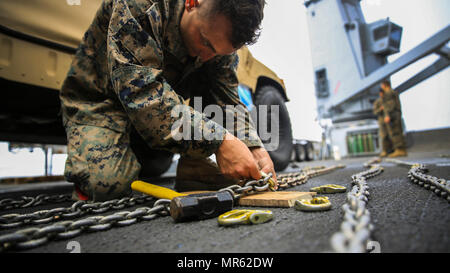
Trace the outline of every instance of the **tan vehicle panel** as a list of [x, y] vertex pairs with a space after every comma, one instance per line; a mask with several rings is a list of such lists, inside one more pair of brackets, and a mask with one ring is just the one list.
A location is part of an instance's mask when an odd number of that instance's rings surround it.
[[287, 97], [285, 91], [285, 86], [283, 80], [276, 75], [276, 73], [271, 70], [266, 66], [260, 62], [255, 58], [253, 56], [247, 47], [244, 47], [238, 50], [239, 61], [239, 65], [237, 71], [238, 78], [240, 83], [250, 88], [254, 93], [257, 89], [258, 81], [261, 77], [265, 77], [274, 81], [281, 87], [285, 97]]
[[27, 35], [43, 39], [73, 48], [77, 47], [84, 33], [89, 26], [96, 12], [102, 1], [100, 0], [80, 0], [81, 5], [68, 5], [76, 1], [68, 0], [2, 0], [0, 3], [0, 25]]
[[[75, 49], [89, 26], [102, 0], [2, 0], [0, 4], [0, 27], [8, 30], [63, 46], [70, 49]], [[72, 57], [71, 53], [31, 42], [2, 33], [0, 33], [0, 77], [14, 81], [54, 89], [60, 89], [70, 65]], [[275, 85], [287, 100], [284, 83], [275, 73], [253, 57], [248, 48], [244, 47], [237, 52], [240, 58], [237, 74], [239, 82], [255, 92], [261, 79], [269, 80], [270, 84]], [[79, 1], [80, 5], [73, 5]]]

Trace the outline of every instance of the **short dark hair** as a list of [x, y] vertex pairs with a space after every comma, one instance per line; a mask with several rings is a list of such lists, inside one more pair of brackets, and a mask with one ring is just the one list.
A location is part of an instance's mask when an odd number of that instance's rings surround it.
[[226, 16], [230, 21], [232, 25], [232, 28], [230, 40], [234, 48], [240, 48], [245, 45], [250, 45], [256, 43], [260, 35], [261, 27], [261, 23], [263, 19], [263, 11], [265, 4], [265, 0], [211, 0], [208, 12], [209, 17], [218, 14]]
[[380, 83], [385, 85], [387, 85], [385, 86], [391, 87], [391, 84], [389, 80], [384, 80]]

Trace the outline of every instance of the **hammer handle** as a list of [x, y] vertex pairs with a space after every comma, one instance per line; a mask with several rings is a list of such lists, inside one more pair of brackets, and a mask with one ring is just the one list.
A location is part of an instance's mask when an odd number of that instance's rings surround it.
[[176, 197], [181, 196], [186, 196], [186, 194], [179, 193], [168, 188], [163, 187], [155, 185], [141, 181], [134, 181], [131, 185], [132, 190], [138, 191], [145, 194], [152, 196], [159, 199], [169, 199], [171, 200]]

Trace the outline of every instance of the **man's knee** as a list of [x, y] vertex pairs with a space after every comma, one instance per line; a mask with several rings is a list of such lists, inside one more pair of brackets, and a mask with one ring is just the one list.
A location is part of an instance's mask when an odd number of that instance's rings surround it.
[[131, 195], [131, 183], [139, 178], [140, 164], [135, 160], [124, 163], [126, 162], [110, 162], [109, 164], [101, 165], [100, 166], [93, 163], [86, 162], [86, 168], [72, 168], [71, 164], [66, 164], [65, 176], [68, 182], [73, 182], [78, 189], [92, 201], [102, 201], [120, 198]]
[[103, 179], [96, 177], [89, 182], [89, 192], [87, 193], [93, 201], [104, 201], [113, 199], [117, 199], [131, 195], [131, 183], [138, 178], [137, 177], [138, 171], [136, 174], [129, 176], [125, 176], [119, 173], [104, 175], [109, 177]]
[[92, 201], [101, 201], [119, 198], [129, 195], [131, 192], [131, 184], [138, 176], [140, 169], [140, 165], [130, 147], [127, 135], [103, 128], [91, 126], [77, 126], [73, 128], [68, 128], [68, 157], [66, 163], [65, 176], [68, 181], [74, 183], [78, 189]]

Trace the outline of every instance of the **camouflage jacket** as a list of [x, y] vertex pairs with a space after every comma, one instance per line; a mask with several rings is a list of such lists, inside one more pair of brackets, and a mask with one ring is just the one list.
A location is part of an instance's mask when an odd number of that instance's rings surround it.
[[389, 90], [384, 92], [384, 94], [382, 98], [381, 99], [381, 103], [383, 107], [383, 110], [384, 116], [396, 117], [400, 115], [401, 115], [401, 106], [398, 93], [392, 89]]
[[[203, 112], [193, 108], [191, 97], [201, 96], [204, 102], [213, 103], [223, 108], [227, 105], [241, 105], [237, 91], [238, 82], [236, 74], [238, 58], [236, 53], [226, 56], [218, 56], [204, 63], [189, 56], [181, 38], [179, 26], [184, 7], [184, 0], [104, 0], [93, 21], [82, 39], [60, 93], [64, 123], [86, 124], [108, 128], [121, 132], [128, 132], [132, 123], [151, 148], [163, 149], [186, 156], [207, 157], [216, 151], [222, 142], [228, 127], [208, 118]], [[192, 104], [188, 108], [188, 115], [182, 117], [190, 119], [191, 130], [209, 138], [175, 140], [172, 125], [179, 119], [171, 115], [171, 111], [178, 105], [188, 104], [188, 100]], [[232, 133], [235, 135], [239, 132], [247, 138], [241, 140], [249, 147], [263, 147], [251, 121], [243, 119], [241, 115], [235, 115], [245, 126], [235, 127]]]
[[382, 101], [380, 96], [373, 104], [373, 113], [378, 117], [383, 117], [384, 115], [384, 114], [382, 106]]

